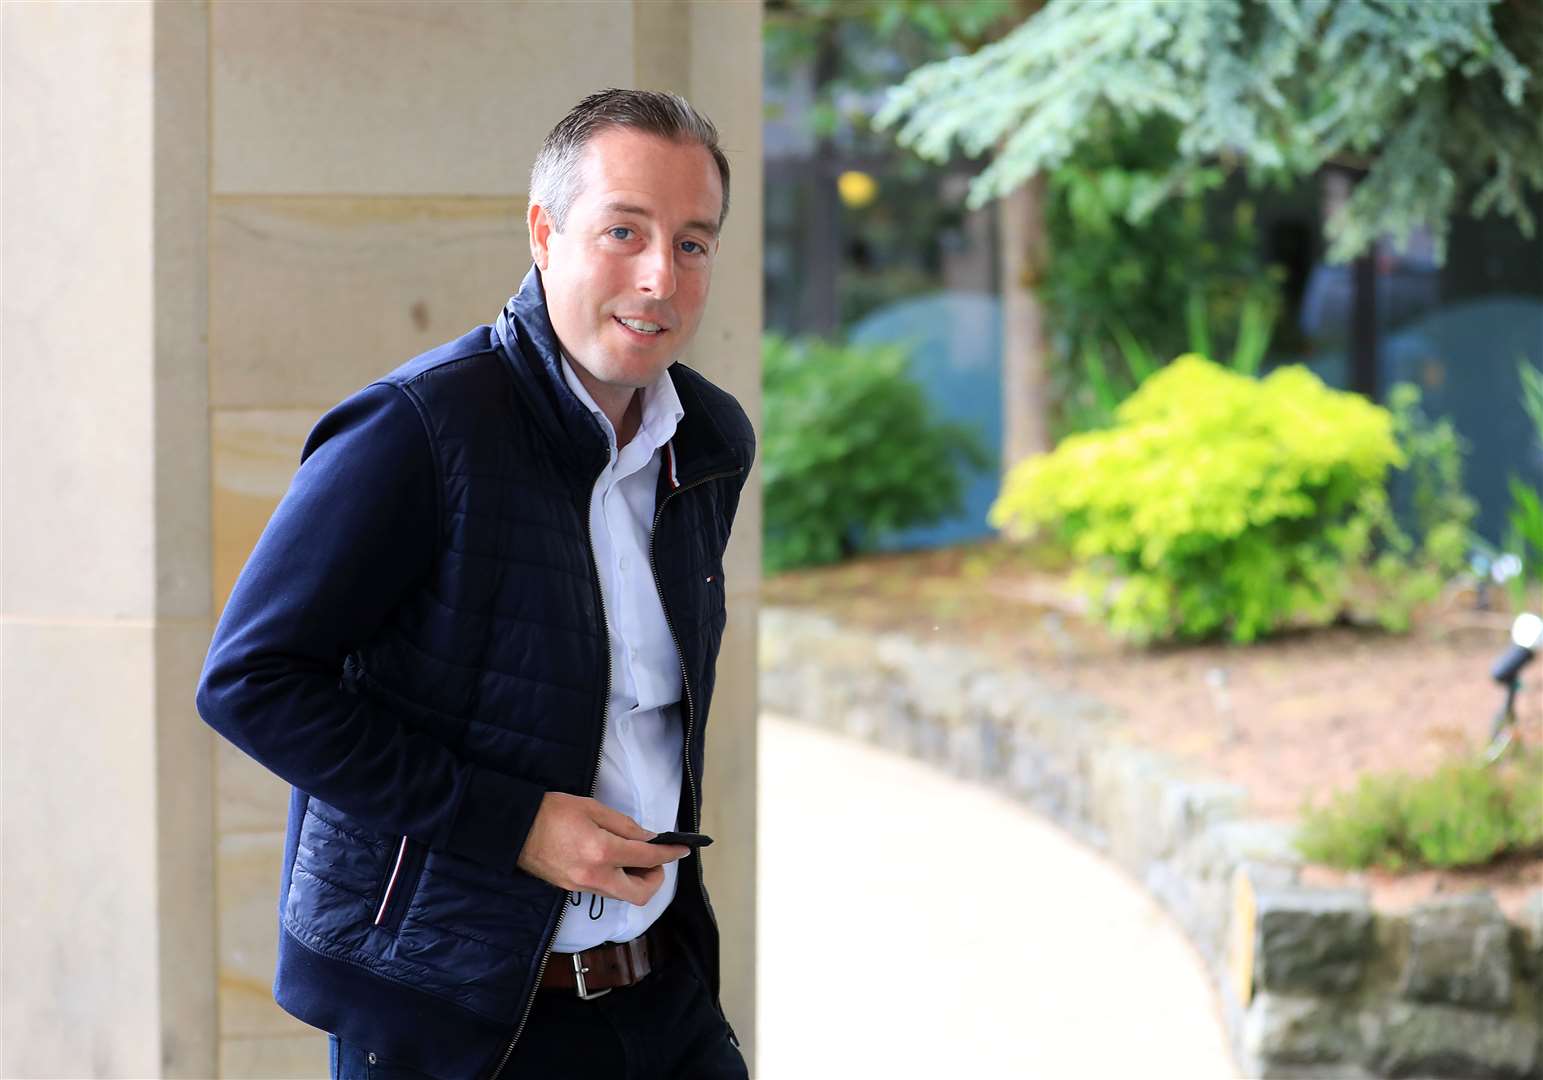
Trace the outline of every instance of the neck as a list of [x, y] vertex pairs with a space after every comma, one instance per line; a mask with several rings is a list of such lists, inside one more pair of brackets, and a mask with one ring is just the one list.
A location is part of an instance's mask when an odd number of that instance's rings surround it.
[[618, 386], [602, 382], [594, 377], [579, 363], [573, 362], [572, 367], [575, 374], [593, 399], [609, 420], [616, 435], [618, 450], [626, 446], [636, 435], [641, 425], [642, 401], [642, 391], [631, 387]]
[[629, 401], [623, 410], [619, 423], [615, 414], [608, 410], [606, 415], [610, 418], [617, 435], [618, 451], [630, 443], [640, 429], [643, 392], [639, 390], [633, 390]]

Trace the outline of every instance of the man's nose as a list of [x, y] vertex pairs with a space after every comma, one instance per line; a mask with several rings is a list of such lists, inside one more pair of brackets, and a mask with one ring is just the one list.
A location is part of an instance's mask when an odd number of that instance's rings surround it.
[[659, 300], [667, 300], [673, 295], [676, 285], [673, 247], [669, 245], [651, 246], [641, 258], [638, 273], [637, 287], [640, 292]]

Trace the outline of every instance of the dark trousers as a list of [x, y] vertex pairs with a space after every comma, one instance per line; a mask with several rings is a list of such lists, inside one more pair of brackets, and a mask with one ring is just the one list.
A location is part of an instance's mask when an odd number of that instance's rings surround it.
[[[498, 1080], [748, 1080], [747, 1065], [692, 964], [679, 956], [635, 985], [615, 989], [591, 1001], [580, 1000], [574, 991], [539, 990], [514, 1052]], [[396, 1066], [361, 1047], [331, 1037], [332, 1080], [427, 1080], [424, 1073]]]

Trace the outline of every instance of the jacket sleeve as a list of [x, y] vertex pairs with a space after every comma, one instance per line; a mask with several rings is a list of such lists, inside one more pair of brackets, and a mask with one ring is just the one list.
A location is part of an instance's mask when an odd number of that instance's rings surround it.
[[399, 602], [433, 570], [439, 542], [439, 482], [427, 430], [414, 402], [397, 385], [374, 384], [344, 401], [321, 419], [307, 441], [299, 469], [241, 573], [216, 629], [196, 694], [197, 708], [207, 723], [282, 779], [387, 835], [407, 835], [428, 845], [496, 868], [514, 869], [545, 792], [533, 782], [472, 764], [375, 701], [342, 688], [343, 658], [372, 637]]
[[727, 510], [727, 518], [731, 531], [736, 516], [740, 497], [749, 479], [750, 474], [754, 466], [757, 449], [757, 438], [753, 428], [741, 408], [738, 413], [742, 421], [740, 439], [745, 465], [739, 476], [733, 503]]

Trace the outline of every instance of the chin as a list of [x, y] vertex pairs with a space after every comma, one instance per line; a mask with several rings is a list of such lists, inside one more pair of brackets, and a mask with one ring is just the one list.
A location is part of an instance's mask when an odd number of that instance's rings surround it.
[[675, 358], [671, 357], [663, 362], [635, 363], [617, 362], [609, 358], [593, 373], [595, 377], [610, 385], [641, 389], [652, 385]]

